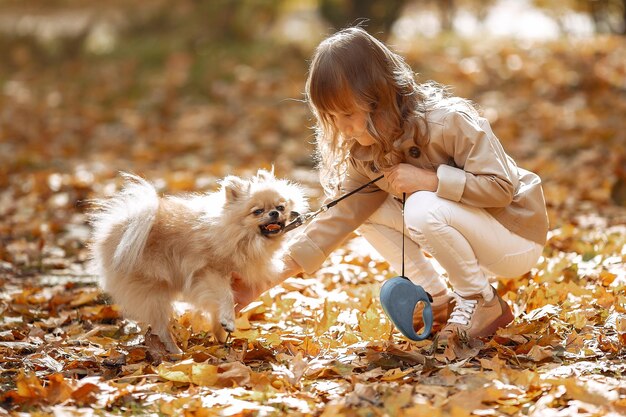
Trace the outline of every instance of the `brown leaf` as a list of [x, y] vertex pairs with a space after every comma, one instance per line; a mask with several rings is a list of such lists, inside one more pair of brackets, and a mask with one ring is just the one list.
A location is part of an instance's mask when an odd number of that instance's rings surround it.
[[390, 345], [386, 350], [386, 352], [398, 358], [411, 365], [422, 364], [422, 365], [426, 364], [426, 357], [422, 354], [415, 351], [405, 351], [401, 349], [396, 345]]
[[46, 393], [47, 402], [51, 404], [58, 404], [63, 402], [70, 398], [73, 393], [73, 389], [64, 379], [63, 375], [59, 374], [53, 374], [48, 377], [48, 384], [46, 388], [47, 394]]
[[218, 386], [230, 387], [245, 386], [249, 385], [251, 372], [250, 368], [238, 362], [232, 362], [230, 363], [222, 364], [218, 366], [219, 371], [218, 380]]
[[544, 347], [538, 345], [534, 345], [530, 350], [527, 355], [530, 359], [536, 362], [540, 362], [544, 360], [552, 357], [553, 353], [552, 349]]
[[71, 397], [75, 402], [79, 406], [84, 406], [92, 404], [98, 400], [97, 395], [100, 391], [100, 389], [97, 385], [90, 383], [85, 383], [78, 388], [72, 392]]
[[19, 397], [24, 400], [29, 401], [38, 400], [36, 399], [46, 398], [46, 392], [43, 386], [38, 378], [34, 374], [30, 373], [25, 374], [21, 370], [17, 377], [16, 386], [16, 391]]

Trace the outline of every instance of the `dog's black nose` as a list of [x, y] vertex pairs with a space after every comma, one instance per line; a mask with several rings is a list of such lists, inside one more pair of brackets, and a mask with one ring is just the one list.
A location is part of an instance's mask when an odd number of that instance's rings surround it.
[[279, 216], [279, 212], [275, 210], [273, 210], [268, 213], [268, 215], [272, 218], [277, 218]]

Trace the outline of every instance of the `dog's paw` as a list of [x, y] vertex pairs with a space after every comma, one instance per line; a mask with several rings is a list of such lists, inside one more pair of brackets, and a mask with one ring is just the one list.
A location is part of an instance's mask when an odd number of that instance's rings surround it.
[[222, 327], [226, 332], [230, 333], [234, 332], [235, 328], [235, 324], [234, 320], [222, 318], [220, 321], [221, 328]]

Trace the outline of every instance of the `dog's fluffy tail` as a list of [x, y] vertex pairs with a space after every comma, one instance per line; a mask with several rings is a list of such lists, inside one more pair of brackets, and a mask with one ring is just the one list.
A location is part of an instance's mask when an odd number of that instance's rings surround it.
[[[93, 245], [92, 250], [95, 263], [100, 273], [106, 275], [106, 270], [112, 269], [115, 273], [122, 274], [131, 272], [144, 249], [158, 210], [159, 200], [156, 190], [152, 185], [142, 178], [128, 173], [121, 173], [125, 180], [125, 184], [122, 190], [109, 199], [96, 201], [94, 209], [90, 217], [93, 228]], [[111, 258], [106, 260], [105, 252], [110, 254], [111, 251], [104, 250], [104, 246], [114, 245], [115, 249]]]

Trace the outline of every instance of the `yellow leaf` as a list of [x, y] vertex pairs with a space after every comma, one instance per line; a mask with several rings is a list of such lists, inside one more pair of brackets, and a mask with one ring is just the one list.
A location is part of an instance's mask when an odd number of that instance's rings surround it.
[[343, 335], [341, 339], [344, 345], [351, 345], [359, 342], [360, 340], [356, 333], [346, 331]]
[[245, 339], [251, 342], [252, 342], [256, 341], [259, 337], [260, 335], [259, 330], [255, 329], [246, 330], [242, 330], [236, 329], [232, 334], [233, 337], [239, 339]]
[[565, 320], [579, 330], [584, 328], [588, 323], [589, 321], [584, 311], [575, 311], [565, 315]]
[[333, 311], [332, 305], [326, 299], [324, 302], [323, 317], [316, 323], [315, 334], [319, 336], [323, 334], [332, 326], [336, 323], [339, 314], [339, 310]]
[[625, 412], [626, 410], [626, 398], [622, 398], [617, 400], [612, 403], [616, 408], [620, 409], [620, 411]]
[[210, 332], [212, 329], [211, 324], [200, 312], [196, 311], [186, 311], [178, 318], [178, 322], [184, 327], [191, 327], [194, 333], [205, 332]]
[[265, 312], [267, 310], [266, 305], [263, 301], [253, 301], [241, 310], [240, 313], [241, 315], [245, 315], [249, 317], [250, 315], [261, 314]]
[[82, 292], [79, 296], [72, 300], [70, 303], [71, 306], [76, 307], [91, 303], [97, 299], [100, 295], [100, 291], [88, 291], [90, 292], [85, 291], [87, 292]]
[[600, 271], [600, 278], [603, 286], [608, 287], [617, 277], [617, 275], [612, 273], [605, 270]]
[[364, 340], [376, 341], [386, 339], [385, 336], [389, 334], [391, 330], [391, 324], [385, 319], [381, 318], [381, 314], [377, 308], [375, 303], [372, 302], [364, 315], [358, 315], [359, 329]]
[[552, 379], [545, 380], [545, 382], [557, 385], [565, 386], [569, 398], [583, 402], [600, 406], [607, 404], [611, 399], [603, 396], [601, 391], [592, 392], [581, 382], [574, 378], [567, 378], [558, 380]]
[[251, 325], [248, 319], [248, 315], [246, 314], [247, 315], [242, 315], [236, 318], [235, 323], [235, 327], [238, 329], [243, 330], [247, 330], [251, 329]]
[[312, 356], [312, 357], [316, 356], [320, 353], [321, 349], [320, 345], [314, 341], [315, 340], [308, 336], [304, 339], [303, 343], [298, 346], [298, 349], [301, 349], [304, 354], [308, 356]]
[[452, 417], [470, 417], [473, 410], [466, 410], [465, 408], [457, 406], [458, 405], [453, 405], [450, 410], [449, 412], [449, 416]]
[[281, 338], [280, 334], [276, 332], [272, 332], [265, 336], [265, 339], [268, 344], [273, 347], [279, 346], [281, 343]]
[[342, 417], [346, 415], [341, 412], [343, 410], [345, 406], [341, 404], [328, 404], [324, 410], [320, 417]]
[[409, 368], [403, 371], [399, 368], [395, 368], [385, 372], [385, 373], [381, 378], [381, 380], [386, 381], [392, 381], [400, 379], [413, 372], [414, 370], [413, 368]]
[[191, 369], [193, 365], [193, 359], [188, 359], [172, 365], [173, 364], [164, 363], [160, 364], [157, 368], [157, 374], [164, 379], [171, 381], [178, 382], [187, 383], [191, 382]]
[[427, 404], [418, 404], [402, 410], [401, 411], [400, 416], [405, 417], [441, 417], [442, 413], [441, 408], [437, 407]]
[[171, 402], [161, 402], [159, 410], [161, 414], [169, 416], [173, 416], [178, 415], [178, 411], [174, 405], [174, 402], [170, 401]]
[[199, 364], [193, 364], [191, 371], [191, 382], [197, 385], [204, 386], [214, 386], [218, 380], [218, 367], [216, 366], [205, 363], [201, 363]]
[[249, 383], [251, 371], [248, 367], [239, 362], [224, 363], [218, 366], [212, 365], [208, 363], [194, 363], [192, 359], [188, 359], [175, 364], [169, 364], [163, 363], [157, 367], [157, 374], [164, 379], [171, 381], [183, 383], [191, 383], [202, 386], [221, 386], [225, 387], [242, 386]]

